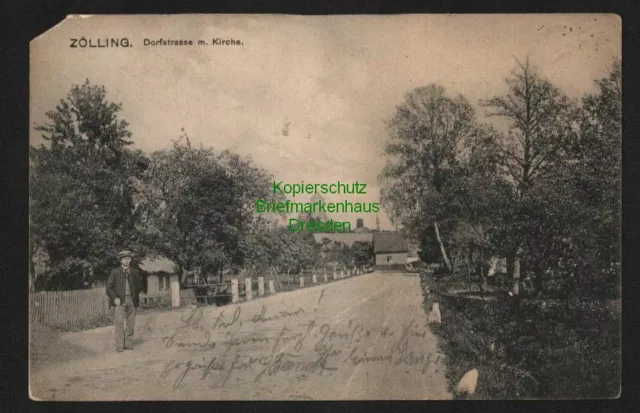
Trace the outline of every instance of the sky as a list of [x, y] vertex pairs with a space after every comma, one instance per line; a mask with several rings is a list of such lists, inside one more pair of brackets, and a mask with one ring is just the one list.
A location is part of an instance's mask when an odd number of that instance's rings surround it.
[[[505, 79], [527, 56], [538, 72], [574, 99], [596, 90], [593, 81], [606, 75], [615, 58], [621, 58], [621, 21], [617, 15], [592, 14], [521, 15], [406, 15], [380, 16], [201, 15], [131, 16], [71, 16], [31, 42], [30, 86], [31, 144], [38, 145], [44, 141], [32, 126], [46, 122], [45, 112], [53, 109], [74, 85], [89, 81], [106, 87], [108, 100], [123, 104], [121, 116], [129, 122], [134, 146], [146, 152], [169, 148], [184, 128], [193, 144], [220, 150], [228, 149], [249, 157], [272, 174], [275, 180], [287, 183], [309, 183], [358, 182], [367, 184], [367, 195], [326, 196], [326, 201], [379, 202], [378, 177], [385, 163], [384, 145], [388, 138], [386, 124], [409, 90], [432, 83], [442, 85], [450, 96], [462, 94], [472, 103], [507, 92]], [[70, 38], [129, 38], [133, 48], [70, 48]], [[206, 40], [207, 46], [144, 46], [144, 39]], [[367, 227], [375, 228], [375, 214], [330, 214], [334, 219], [354, 221], [361, 215]], [[215, 37], [242, 41], [242, 46], [213, 46]], [[379, 215], [382, 230], [394, 228], [383, 210]], [[477, 116], [484, 120], [485, 110], [477, 106]], [[288, 124], [287, 137], [281, 131]]]

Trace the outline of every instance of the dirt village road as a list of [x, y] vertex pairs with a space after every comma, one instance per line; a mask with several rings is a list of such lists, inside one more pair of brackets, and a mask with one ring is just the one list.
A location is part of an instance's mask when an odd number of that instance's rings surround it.
[[417, 275], [396, 273], [373, 273], [222, 307], [181, 308], [171, 311], [141, 314], [137, 320], [133, 351], [114, 352], [112, 327], [62, 334], [62, 352], [76, 349], [78, 356], [70, 361], [42, 363], [30, 367], [30, 395], [34, 399], [67, 401], [76, 400], [103, 401], [118, 400], [377, 400], [412, 399], [417, 400], [452, 399], [446, 389], [444, 356], [438, 353], [437, 340], [428, 327]]

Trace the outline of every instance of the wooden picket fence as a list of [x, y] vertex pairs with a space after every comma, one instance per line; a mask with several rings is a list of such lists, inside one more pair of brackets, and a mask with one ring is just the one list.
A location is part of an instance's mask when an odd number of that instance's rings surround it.
[[90, 321], [100, 316], [109, 314], [108, 300], [105, 292], [105, 288], [93, 288], [95, 289], [64, 291], [44, 291], [30, 294], [30, 321], [53, 327], [76, 325], [81, 323]]

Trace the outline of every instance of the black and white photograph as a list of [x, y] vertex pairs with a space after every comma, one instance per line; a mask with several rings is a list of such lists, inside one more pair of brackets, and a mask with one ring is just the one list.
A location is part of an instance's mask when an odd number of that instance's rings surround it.
[[71, 15], [30, 42], [29, 83], [29, 396], [35, 401], [346, 400], [498, 400], [617, 399], [621, 392], [621, 196], [622, 20], [617, 14], [590, 14], [206, 15]]

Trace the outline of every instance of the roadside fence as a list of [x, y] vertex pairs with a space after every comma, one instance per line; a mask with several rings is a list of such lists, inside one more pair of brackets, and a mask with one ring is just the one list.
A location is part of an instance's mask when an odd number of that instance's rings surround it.
[[[41, 291], [30, 294], [30, 323], [36, 323], [52, 327], [75, 327], [84, 325], [102, 317], [112, 316], [106, 291], [104, 287], [84, 290], [58, 291]], [[150, 295], [140, 293], [140, 307], [148, 307], [159, 304], [171, 305], [171, 296], [167, 293], [161, 293]]]
[[351, 268], [346, 267], [333, 269], [306, 269], [297, 274], [280, 274], [272, 272], [256, 277], [245, 276], [231, 279], [221, 283], [209, 283], [186, 285], [179, 295], [180, 299], [178, 304], [173, 306], [188, 305], [204, 305], [209, 304], [224, 305], [248, 301], [257, 298], [282, 292], [291, 291], [322, 284], [330, 283], [345, 278], [372, 272], [374, 268], [367, 266], [355, 266]]
[[[177, 275], [171, 276], [170, 289], [149, 295], [141, 293], [140, 304], [142, 308], [158, 306], [177, 307], [189, 305], [224, 305], [243, 302], [281, 292], [291, 291], [341, 280], [345, 278], [373, 272], [373, 268], [365, 266], [355, 267], [350, 268], [322, 269], [307, 269], [298, 274], [278, 274], [273, 272], [264, 276], [236, 278], [220, 283], [186, 285], [181, 291]], [[43, 291], [30, 294], [30, 323], [37, 323], [51, 327], [76, 327], [85, 326], [104, 317], [112, 317], [112, 313], [104, 287], [90, 289], [66, 291]]]

